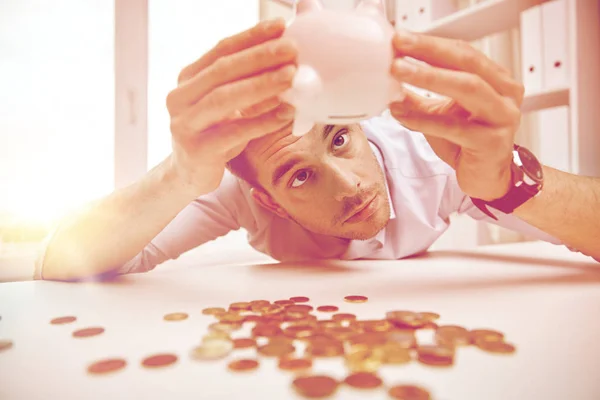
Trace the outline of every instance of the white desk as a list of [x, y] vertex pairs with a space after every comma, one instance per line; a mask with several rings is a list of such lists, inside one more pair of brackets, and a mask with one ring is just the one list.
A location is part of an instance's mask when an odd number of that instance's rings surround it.
[[[434, 369], [415, 362], [403, 366], [382, 368], [380, 374], [387, 384], [416, 383], [429, 388], [435, 399], [458, 400], [561, 399], [600, 400], [600, 265], [583, 256], [549, 244], [533, 243], [484, 248], [468, 253], [437, 252], [423, 258], [389, 262], [334, 262], [328, 265], [274, 265], [266, 256], [244, 252], [229, 255], [248, 262], [237, 265], [213, 265], [228, 259], [221, 254], [190, 253], [151, 272], [123, 277], [115, 282], [75, 284], [43, 282], [0, 283], [0, 336], [14, 340], [14, 348], [0, 352], [0, 400], [28, 399], [280, 399], [297, 398], [290, 387], [291, 377], [276, 368], [274, 361], [264, 360], [258, 370], [245, 375], [227, 372], [226, 360], [202, 364], [187, 357], [190, 349], [197, 344], [212, 318], [200, 314], [203, 307], [226, 306], [235, 301], [287, 299], [291, 296], [309, 296], [313, 305], [338, 304], [341, 312], [354, 312], [362, 319], [384, 317], [386, 310], [436, 311], [442, 315], [441, 323], [456, 323], [470, 328], [489, 327], [503, 331], [518, 348], [513, 356], [493, 356], [471, 347], [458, 352], [455, 366], [449, 369]], [[89, 376], [85, 368], [90, 362], [110, 356], [123, 356], [130, 363], [124, 370], [108, 376]], [[153, 371], [139, 367], [142, 357], [159, 352], [176, 352], [180, 362], [168, 368]], [[346, 399], [387, 399], [385, 389], [369, 393], [341, 388], [335, 397]], [[345, 370], [340, 359], [316, 362], [314, 370], [343, 379]], [[70, 336], [75, 329], [97, 325], [107, 328], [101, 336], [76, 340]], [[50, 326], [50, 318], [74, 314], [79, 320], [72, 325]], [[163, 314], [180, 311], [190, 313], [189, 320], [165, 323]], [[365, 304], [343, 303], [344, 295], [359, 294], [370, 297]], [[241, 356], [253, 355], [253, 349], [235, 352]]]

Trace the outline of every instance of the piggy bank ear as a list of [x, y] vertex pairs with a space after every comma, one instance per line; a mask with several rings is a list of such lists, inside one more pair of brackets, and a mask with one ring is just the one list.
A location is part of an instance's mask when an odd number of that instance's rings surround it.
[[371, 14], [379, 14], [385, 17], [386, 13], [385, 5], [383, 0], [362, 0], [357, 4], [356, 9], [358, 11], [362, 11]]
[[294, 6], [295, 14], [299, 14], [307, 12], [321, 10], [323, 7], [320, 1], [321, 0], [297, 0], [294, 2]]

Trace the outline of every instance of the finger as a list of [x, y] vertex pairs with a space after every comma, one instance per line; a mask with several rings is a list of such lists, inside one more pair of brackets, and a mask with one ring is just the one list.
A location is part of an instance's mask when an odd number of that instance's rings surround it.
[[405, 114], [412, 112], [419, 116], [428, 115], [436, 115], [460, 118], [461, 117], [466, 119], [470, 117], [470, 113], [452, 99], [447, 99], [427, 98], [417, 94], [410, 90], [405, 90], [405, 98], [400, 102], [391, 103], [390, 106], [398, 109], [402, 109]]
[[515, 122], [515, 118], [520, 119], [520, 112], [514, 102], [500, 95], [486, 82], [478, 76], [467, 72], [449, 70], [436, 67], [419, 65], [402, 59], [396, 59], [393, 64], [392, 74], [400, 81], [447, 96], [455, 100], [468, 111], [473, 117], [494, 125], [502, 125]]
[[275, 70], [256, 76], [224, 85], [212, 91], [175, 120], [180, 126], [175, 127], [181, 134], [192, 135], [220, 122], [237, 110], [241, 110], [271, 98], [279, 95], [291, 86], [296, 67], [292, 65], [288, 65]]
[[[245, 146], [252, 140], [257, 138], [275, 133], [291, 133], [293, 118], [293, 112], [290, 113], [290, 106], [283, 104], [278, 107], [266, 113], [254, 118], [244, 119], [233, 121], [210, 128], [206, 131], [206, 135], [213, 137], [210, 139], [215, 145], [220, 146], [226, 151], [236, 148], [243, 144]], [[281, 118], [282, 113], [291, 116], [288, 118]]]
[[461, 118], [424, 114], [421, 115], [415, 112], [408, 112], [400, 107], [396, 106], [390, 108], [391, 113], [402, 125], [411, 130], [420, 132], [426, 135], [447, 140], [464, 148], [478, 151], [484, 154], [490, 154], [492, 158], [495, 153], [506, 148], [510, 150], [514, 139], [508, 130], [490, 127], [474, 122], [470, 122]]
[[246, 108], [240, 111], [241, 117], [246, 118], [253, 118], [268, 112], [274, 109], [283, 103], [279, 97], [271, 97], [261, 102]]
[[396, 33], [393, 39], [393, 44], [399, 55], [411, 57], [440, 68], [469, 72], [478, 75], [501, 95], [510, 97], [519, 108], [523, 100], [524, 86], [512, 78], [509, 71], [492, 60], [466, 42], [456, 40], [400, 31]]
[[167, 102], [169, 110], [173, 112], [196, 102], [207, 93], [217, 87], [227, 83], [254, 75], [262, 71], [269, 70], [281, 65], [292, 62], [296, 58], [297, 52], [294, 42], [289, 39], [279, 38], [244, 50], [237, 53], [222, 57], [187, 81], [182, 84], [170, 94]]
[[201, 70], [212, 64], [219, 58], [226, 55], [235, 53], [275, 38], [281, 36], [285, 29], [285, 20], [278, 18], [279, 19], [263, 21], [251, 28], [247, 30], [222, 40], [214, 47], [199, 59], [182, 70], [178, 79], [179, 84], [195, 75]]

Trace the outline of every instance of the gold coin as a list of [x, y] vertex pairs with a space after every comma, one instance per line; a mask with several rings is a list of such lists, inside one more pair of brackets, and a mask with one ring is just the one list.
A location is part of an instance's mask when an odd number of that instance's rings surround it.
[[482, 339], [486, 341], [504, 341], [504, 334], [500, 332], [494, 330], [484, 329], [475, 329], [470, 331], [471, 343], [475, 344], [478, 339]]
[[381, 352], [381, 359], [384, 364], [392, 364], [396, 365], [408, 363], [412, 360], [411, 354], [408, 348], [401, 347], [400, 345], [393, 343], [387, 343], [387, 344], [376, 349], [379, 352]]
[[344, 299], [346, 302], [355, 303], [362, 303], [367, 301], [369, 299], [365, 296], [355, 295], [348, 295], [350, 296], [345, 296]]
[[423, 319], [429, 320], [430, 321], [434, 321], [440, 318], [440, 315], [436, 313], [432, 312], [419, 312], [418, 314], [417, 312], [417, 316]]
[[9, 349], [13, 347], [13, 343], [11, 340], [5, 339], [0, 339], [0, 351], [8, 350]]
[[392, 324], [387, 320], [366, 320], [364, 321], [360, 321], [360, 325], [365, 332], [384, 332], [388, 331], [392, 328]]
[[225, 332], [228, 333], [241, 329], [242, 325], [239, 323], [232, 323], [216, 322], [209, 325], [209, 329], [215, 331]]
[[311, 300], [307, 297], [301, 296], [295, 296], [297, 297], [292, 297], [288, 300], [295, 302], [293, 303], [301, 303], [310, 301]]
[[418, 359], [421, 363], [432, 366], [436, 366], [443, 367], [452, 365], [454, 360], [454, 349], [445, 346], [435, 345], [423, 345], [417, 347], [417, 351]]
[[388, 336], [388, 341], [406, 349], [415, 348], [416, 346], [416, 337], [414, 331], [395, 331], [390, 333]]
[[314, 357], [335, 357], [340, 356], [344, 354], [344, 349], [343, 342], [334, 339], [324, 338], [317, 339], [313, 338], [309, 338], [309, 343], [306, 348], [306, 353]]
[[320, 306], [315, 310], [322, 312], [335, 312], [339, 310], [340, 309], [336, 306], [330, 305], [322, 305], [324, 306]]
[[172, 313], [164, 315], [164, 320], [169, 321], [179, 321], [184, 320], [188, 318], [188, 314], [180, 312], [175, 312], [177, 313]]
[[72, 334], [73, 337], [79, 338], [90, 337], [102, 334], [104, 332], [104, 328], [100, 327], [90, 327], [92, 328], [87, 328], [74, 331]]
[[215, 315], [224, 313], [227, 311], [223, 308], [219, 307], [209, 307], [211, 308], [206, 308], [202, 310], [202, 314], [207, 315]]
[[64, 316], [66, 317], [61, 317], [55, 318], [50, 321], [50, 324], [56, 325], [60, 325], [74, 322], [75, 320], [76, 322], [76, 317], [72, 316]]
[[301, 395], [308, 398], [317, 398], [330, 396], [335, 392], [338, 387], [338, 382], [334, 379], [330, 377], [322, 375], [314, 375], [312, 376], [305, 376], [294, 379], [292, 385], [297, 392]]
[[349, 342], [353, 345], [362, 344], [372, 347], [373, 346], [384, 345], [388, 341], [387, 337], [384, 333], [380, 332], [369, 332], [365, 333], [361, 333], [353, 335], [348, 338]]
[[272, 337], [280, 335], [283, 333], [281, 329], [278, 325], [268, 324], [257, 324], [252, 330], [252, 337]]
[[245, 315], [244, 318], [243, 322], [262, 322], [263, 320], [262, 316], [256, 315]]
[[357, 316], [353, 314], [343, 313], [337, 313], [339, 314], [335, 314], [331, 317], [333, 321], [340, 321], [338, 322], [347, 321], [351, 321], [356, 320]]
[[149, 368], [156, 368], [165, 367], [174, 364], [178, 359], [177, 355], [171, 354], [158, 354], [156, 355], [150, 356], [142, 360], [142, 366]]
[[245, 316], [243, 316], [239, 314], [231, 312], [226, 312], [217, 316], [220, 322], [241, 322], [245, 321]]
[[312, 360], [305, 358], [280, 358], [278, 365], [280, 369], [284, 370], [295, 371], [304, 371], [312, 367]]
[[233, 371], [239, 372], [243, 372], [252, 370], [256, 369], [259, 365], [259, 363], [257, 360], [249, 359], [241, 359], [232, 361], [228, 364], [228, 368]]
[[116, 358], [114, 359], [110, 359], [102, 360], [95, 362], [88, 366], [88, 373], [93, 374], [104, 374], [114, 372], [122, 369], [126, 366], [127, 362], [123, 359]]
[[429, 392], [423, 388], [417, 386], [411, 385], [398, 385], [390, 388], [388, 392], [389, 396], [395, 399], [400, 400], [430, 400], [431, 398]]
[[237, 339], [233, 339], [233, 344], [235, 349], [246, 348], [255, 347], [256, 345], [256, 340], [252, 338], [235, 338]]
[[299, 338], [311, 336], [315, 333], [315, 327], [308, 325], [292, 325], [285, 328], [283, 332], [286, 336], [294, 338]]
[[231, 304], [230, 303], [229, 309], [233, 311], [239, 311], [250, 310], [251, 308], [251, 304], [248, 302], [236, 302]]
[[271, 304], [269, 301], [265, 300], [252, 300], [254, 301], [250, 301], [251, 308], [253, 306], [262, 306]]
[[294, 345], [288, 342], [270, 342], [266, 344], [258, 347], [258, 352], [264, 356], [277, 357], [282, 357], [290, 354], [295, 352], [295, 348]]
[[191, 351], [190, 355], [192, 359], [201, 361], [208, 360], [215, 360], [223, 358], [230, 354], [233, 348], [233, 344], [230, 340], [220, 339], [214, 339], [203, 342], [202, 345], [196, 347]]
[[356, 372], [349, 375], [345, 378], [344, 383], [350, 386], [355, 388], [366, 389], [372, 389], [377, 388], [381, 386], [383, 382], [376, 374], [369, 372]]
[[303, 313], [307, 314], [314, 309], [313, 308], [313, 307], [309, 305], [300, 304], [298, 305], [294, 305], [286, 307], [286, 313]]
[[493, 340], [489, 341], [479, 338], [474, 344], [479, 348], [487, 352], [498, 354], [511, 354], [516, 351], [516, 347], [508, 342]]
[[345, 355], [345, 364], [348, 369], [353, 372], [374, 372], [378, 370], [381, 365], [381, 359], [371, 349], [362, 349], [352, 350]]
[[435, 337], [437, 342], [443, 344], [457, 346], [465, 346], [470, 344], [471, 338], [468, 330], [463, 327], [454, 325], [446, 325], [438, 327], [436, 331]]
[[396, 326], [401, 328], [416, 329], [420, 328], [430, 321], [417, 313], [412, 312], [408, 311], [391, 311], [386, 313], [386, 319]]
[[275, 304], [283, 306], [289, 306], [295, 304], [295, 302], [291, 300], [276, 300], [278, 301], [274, 301], [274, 305]]

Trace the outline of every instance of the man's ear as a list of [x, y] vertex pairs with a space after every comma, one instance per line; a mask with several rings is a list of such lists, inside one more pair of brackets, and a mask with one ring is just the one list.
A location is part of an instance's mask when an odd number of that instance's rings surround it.
[[272, 198], [269, 194], [260, 189], [252, 188], [251, 190], [251, 194], [253, 198], [259, 205], [282, 218], [286, 219], [290, 219], [289, 214], [276, 202]]

